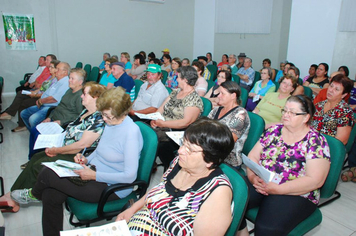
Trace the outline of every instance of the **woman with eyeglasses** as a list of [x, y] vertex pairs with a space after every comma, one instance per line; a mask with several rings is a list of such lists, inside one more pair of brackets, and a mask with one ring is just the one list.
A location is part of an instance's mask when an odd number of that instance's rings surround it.
[[[54, 147], [46, 148], [44, 151], [34, 154], [23, 171], [22, 171], [11, 188], [11, 192], [18, 189], [32, 188], [36, 182], [38, 174], [43, 167], [42, 162], [54, 162], [57, 160], [73, 161], [73, 155], [88, 147], [97, 147], [100, 138], [105, 126], [105, 124], [101, 114], [97, 109], [96, 101], [99, 97], [106, 89], [106, 87], [95, 82], [88, 82], [83, 86], [82, 103], [85, 108], [77, 118], [67, 126], [62, 147]], [[0, 201], [7, 201], [7, 205], [12, 207], [11, 211], [15, 212], [19, 210], [19, 205], [12, 200], [8, 192], [6, 195], [0, 198]]]
[[110, 57], [112, 58], [107, 58], [105, 61], [105, 71], [108, 73], [103, 73], [100, 80], [99, 84], [101, 84], [107, 87], [107, 89], [111, 89], [116, 81], [115, 77], [112, 75], [111, 70], [110, 64], [118, 61], [117, 60], [117, 59]]
[[231, 185], [227, 177], [222, 171], [219, 166], [229, 154], [234, 146], [234, 141], [231, 132], [226, 125], [214, 120], [203, 118], [191, 124], [186, 130], [180, 147], [178, 151], [178, 156], [174, 159], [169, 168], [164, 174], [160, 183], [151, 189], [147, 194], [125, 211], [118, 215], [117, 220], [127, 220], [131, 235], [224, 235], [230, 224], [232, 219], [232, 214], [231, 207], [233, 203]]
[[[123, 88], [119, 87], [106, 91], [98, 98], [96, 103], [99, 111], [102, 113], [104, 122], [107, 124], [96, 150], [86, 158], [80, 152], [74, 157], [74, 161], [82, 165], [83, 169], [73, 171], [80, 176], [80, 183], [71, 181], [71, 179], [58, 177], [56, 173], [47, 167], [43, 167], [38, 176], [37, 181], [32, 189], [15, 190], [10, 194], [14, 199], [21, 204], [25, 204], [35, 202], [42, 201], [43, 208], [42, 215], [42, 223], [43, 235], [58, 235], [63, 228], [63, 204], [69, 196], [78, 200], [86, 202], [95, 203], [99, 202], [103, 190], [111, 184], [124, 183], [131, 183], [136, 179], [139, 162], [140, 153], [143, 146], [143, 139], [139, 128], [128, 115], [132, 105], [130, 97]], [[115, 200], [128, 196], [133, 190], [131, 188], [120, 190], [109, 196], [108, 201]], [[95, 167], [90, 168], [87, 164]]]
[[[248, 156], [248, 158], [275, 174], [272, 182], [265, 182], [251, 170], [247, 167], [247, 174], [250, 198], [247, 209], [259, 207], [258, 216], [255, 223], [255, 235], [271, 235], [275, 236], [282, 235], [286, 235], [301, 222], [309, 216], [316, 210], [320, 195], [319, 190], [324, 183], [328, 174], [330, 167], [330, 154], [329, 147], [325, 138], [315, 129], [311, 125], [312, 119], [315, 109], [311, 99], [304, 95], [290, 96], [281, 111], [282, 115], [282, 124], [274, 125], [269, 128], [262, 134], [260, 139], [251, 151]], [[249, 235], [244, 221], [240, 227], [239, 235]]]

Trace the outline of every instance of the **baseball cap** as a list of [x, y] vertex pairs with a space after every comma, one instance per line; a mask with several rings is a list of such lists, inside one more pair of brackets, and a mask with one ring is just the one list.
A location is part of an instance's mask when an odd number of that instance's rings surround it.
[[147, 68], [147, 70], [145, 70], [145, 71], [153, 73], [161, 73], [161, 67], [159, 65], [155, 64], [149, 64]]
[[161, 52], [169, 52], [171, 51], [167, 48], [166, 48]]
[[123, 68], [125, 68], [125, 63], [121, 62], [114, 62], [110, 64], [110, 69], [113, 65], [117, 65]]

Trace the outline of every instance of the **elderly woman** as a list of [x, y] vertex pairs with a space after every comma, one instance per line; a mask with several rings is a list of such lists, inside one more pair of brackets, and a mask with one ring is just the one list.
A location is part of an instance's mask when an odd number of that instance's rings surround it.
[[329, 86], [328, 73], [329, 66], [325, 63], [320, 63], [318, 66], [315, 77], [311, 78], [310, 78], [305, 82], [302, 84], [305, 86], [307, 86], [311, 88], [313, 92], [313, 97], [314, 97], [319, 93], [321, 89], [326, 88]]
[[31, 91], [31, 94], [27, 95], [24, 94], [20, 91], [17, 93], [15, 98], [12, 103], [0, 116], [0, 120], [9, 120], [18, 113], [18, 122], [19, 126], [14, 129], [12, 129], [12, 132], [18, 132], [26, 130], [26, 127], [20, 115], [21, 111], [36, 104], [36, 102], [41, 96], [50, 86], [55, 80], [55, 76], [57, 71], [57, 65], [61, 62], [57, 60], [52, 60], [49, 67], [50, 75], [42, 84], [40, 88], [38, 88], [35, 90]]
[[[271, 172], [275, 173], [276, 180], [271, 182], [265, 182], [247, 167], [247, 173], [249, 189], [249, 197], [248, 209], [259, 207], [258, 216], [255, 223], [255, 235], [271, 235], [275, 236], [282, 235], [286, 235], [297, 225], [309, 216], [316, 210], [319, 199], [319, 190], [325, 181], [329, 171], [330, 165], [330, 156], [329, 147], [325, 138], [316, 130], [310, 125], [312, 121], [312, 117], [315, 110], [311, 99], [303, 95], [298, 95], [289, 97], [282, 111], [282, 123], [271, 127], [264, 132], [259, 141], [250, 152], [248, 156], [249, 158]], [[240, 231], [240, 235], [248, 235], [245, 221], [239, 228], [244, 230]]]
[[161, 70], [164, 70], [168, 72], [168, 73], [171, 72], [172, 68], [171, 65], [172, 59], [170, 55], [169, 54], [165, 54], [162, 56], [163, 60], [163, 64], [161, 66]]
[[202, 62], [198, 61], [194, 61], [192, 64], [192, 65], [197, 71], [198, 75], [198, 79], [194, 87], [196, 92], [197, 92], [199, 96], [203, 96], [206, 94], [208, 86], [208, 83], [202, 75], [202, 74], [204, 71], [204, 65]]
[[154, 235], [224, 235], [230, 224], [232, 219], [231, 205], [233, 204], [231, 186], [228, 179], [218, 166], [229, 154], [234, 146], [234, 142], [230, 130], [224, 125], [219, 122], [206, 119], [201, 119], [190, 125], [188, 129], [185, 131], [181, 146], [178, 151], [178, 157], [175, 158], [170, 167], [163, 176], [161, 183], [154, 187], [142, 198], [131, 207], [117, 216], [117, 220], [126, 220], [132, 235], [144, 235], [148, 230]]
[[130, 73], [130, 71], [132, 67], [132, 65], [130, 61], [130, 57], [129, 53], [125, 52], [122, 52], [121, 54], [120, 61], [124, 63], [125, 64], [125, 68], [124, 69], [126, 73]]
[[[98, 146], [94, 152], [86, 158], [79, 153], [74, 157], [74, 161], [81, 164], [83, 169], [73, 171], [78, 174], [83, 181], [80, 186], [73, 182], [68, 178], [61, 178], [54, 172], [45, 166], [38, 176], [38, 180], [32, 189], [15, 190], [10, 194], [14, 199], [21, 204], [25, 204], [41, 200], [43, 204], [42, 225], [44, 235], [58, 235], [63, 228], [63, 204], [68, 196], [72, 197], [84, 202], [98, 203], [103, 190], [110, 184], [125, 183], [131, 183], [136, 179], [140, 154], [143, 144], [142, 136], [139, 128], [127, 115], [131, 107], [131, 102], [130, 97], [122, 88], [118, 87], [104, 92], [97, 101], [98, 110], [101, 111], [104, 120], [107, 125]], [[114, 200], [125, 197], [131, 193], [132, 189], [120, 190], [111, 195], [108, 200]], [[87, 164], [95, 165], [96, 171], [89, 168]]]
[[297, 86], [298, 81], [295, 77], [288, 75], [284, 75], [280, 80], [280, 86], [277, 92], [267, 94], [259, 103], [253, 111], [255, 113], [259, 115], [264, 119], [266, 128], [270, 127], [270, 126], [275, 124], [280, 123], [282, 115], [281, 115], [280, 111], [284, 106], [287, 100], [290, 96]]
[[193, 122], [198, 118], [203, 109], [203, 104], [199, 95], [195, 92], [194, 87], [198, 77], [196, 70], [192, 66], [182, 67], [178, 69], [178, 89], [172, 91], [172, 92], [158, 109], [158, 110], [163, 116], [165, 120], [160, 119], [151, 121], [151, 127], [158, 128], [157, 131], [159, 139], [158, 155], [162, 162], [165, 168], [167, 168], [174, 157], [174, 152], [178, 149], [178, 145], [173, 142], [166, 134], [165, 131], [174, 130], [184, 130]]
[[105, 61], [105, 71], [108, 73], [103, 74], [100, 80], [99, 84], [101, 84], [107, 87], [107, 89], [111, 89], [116, 81], [115, 77], [112, 75], [111, 70], [110, 64], [118, 61], [116, 59], [111, 57], [112, 58], [107, 58]]
[[[98, 143], [105, 126], [101, 113], [97, 109], [96, 102], [99, 97], [106, 89], [104, 86], [93, 82], [85, 83], [82, 96], [82, 103], [85, 108], [76, 120], [75, 120], [68, 125], [66, 129], [62, 147], [53, 147], [47, 148], [43, 151], [34, 155], [28, 163], [25, 169], [20, 174], [11, 188], [11, 192], [17, 189], [29, 188], [33, 187], [36, 182], [38, 174], [42, 168], [42, 162], [54, 162], [59, 159], [69, 161], [73, 161], [73, 155], [85, 148], [90, 147], [96, 147]], [[0, 198], [0, 201], [7, 201], [8, 205], [13, 207], [13, 211], [18, 211], [19, 206], [12, 201], [8, 193], [4, 196]]]
[[256, 83], [249, 93], [249, 97], [246, 106], [246, 110], [251, 111], [253, 111], [261, 99], [268, 93], [275, 92], [276, 87], [272, 80], [271, 81], [272, 75], [272, 71], [270, 67], [264, 67], [261, 71], [261, 80], [257, 81]]
[[219, 100], [218, 105], [220, 106], [215, 108], [209, 113], [208, 118], [216, 120], [226, 125], [231, 130], [235, 144], [234, 148], [225, 160], [225, 162], [239, 169], [242, 163], [241, 152], [248, 135], [250, 128], [250, 120], [247, 112], [244, 108], [239, 106], [240, 102], [240, 96], [241, 92], [240, 88], [236, 82], [227, 81], [220, 84], [220, 93], [218, 96]]
[[170, 89], [175, 89], [178, 87], [178, 83], [177, 79], [178, 75], [177, 69], [181, 67], [182, 66], [182, 62], [181, 62], [180, 58], [176, 57], [172, 59], [171, 67], [172, 71], [169, 72], [168, 75], [165, 85], [167, 87], [172, 88]]
[[212, 104], [214, 107], [218, 106], [218, 96], [220, 92], [220, 88], [219, 90], [221, 83], [222, 83], [226, 81], [231, 81], [232, 79], [231, 73], [230, 72], [225, 70], [222, 70], [218, 72], [217, 79], [217, 84], [215, 85], [208, 91], [204, 97], [210, 100]]
[[353, 112], [349, 105], [342, 99], [350, 93], [353, 86], [353, 82], [345, 76], [341, 74], [336, 74], [332, 79], [328, 88], [327, 93], [327, 99], [316, 104], [316, 111], [313, 118], [313, 127], [322, 133], [329, 135], [338, 139], [345, 144], [347, 143], [354, 123], [353, 116]]
[[129, 75], [130, 76], [134, 79], [141, 79], [141, 78], [145, 73], [146, 67], [146, 63], [144, 58], [142, 54], [136, 54], [134, 57], [134, 64], [133, 64], [130, 72]]

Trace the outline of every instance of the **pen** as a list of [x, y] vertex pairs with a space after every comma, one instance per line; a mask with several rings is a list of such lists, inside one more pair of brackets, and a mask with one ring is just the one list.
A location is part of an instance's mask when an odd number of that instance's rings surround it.
[[86, 152], [86, 146], [82, 152], [82, 157], [80, 163], [81, 164], [83, 164], [83, 159], [82, 159], [84, 156], [85, 150]]

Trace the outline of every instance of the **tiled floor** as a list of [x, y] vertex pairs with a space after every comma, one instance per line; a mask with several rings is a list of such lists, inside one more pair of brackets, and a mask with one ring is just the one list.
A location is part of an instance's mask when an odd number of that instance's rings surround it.
[[[352, 183], [339, 183], [338, 190], [342, 194], [341, 198], [327, 206], [321, 208], [323, 215], [323, 220], [321, 224], [306, 235], [326, 236], [324, 235], [356, 236], [356, 184]], [[21, 171], [19, 166], [27, 161], [28, 141], [29, 134], [27, 131], [18, 133], [12, 133], [11, 130], [17, 126], [16, 117], [9, 121], [1, 121], [5, 129], [0, 131], [4, 136], [4, 141], [0, 146], [0, 176], [4, 177], [5, 187], [5, 192], [9, 191], [11, 186]], [[6, 233], [6, 236], [17, 236], [22, 235], [37, 236], [42, 234], [41, 223], [41, 204], [22, 207], [18, 213], [4, 213]], [[162, 168], [159, 168], [156, 174], [152, 176], [151, 186], [159, 181], [162, 174]], [[5, 108], [12, 102], [13, 97], [3, 97], [3, 102], [2, 107]], [[69, 229], [74, 228], [68, 222], [68, 214], [65, 210], [64, 229]], [[104, 224], [107, 222], [101, 222], [98, 224]]]

